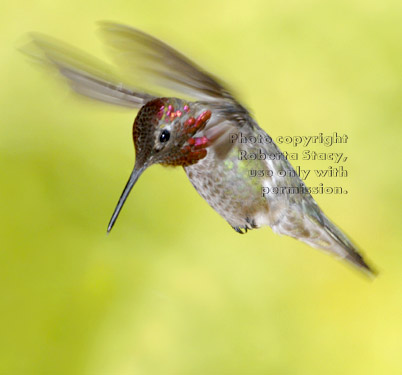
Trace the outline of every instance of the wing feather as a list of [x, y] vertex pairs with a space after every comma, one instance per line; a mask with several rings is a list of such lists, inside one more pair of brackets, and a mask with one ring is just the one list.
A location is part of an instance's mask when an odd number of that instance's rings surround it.
[[177, 51], [163, 42], [137, 29], [115, 23], [103, 21], [99, 23], [99, 30], [102, 38], [111, 51], [115, 63], [120, 66], [124, 67], [138, 76], [139, 72], [147, 79], [165, 87], [187, 94], [197, 99], [208, 100], [226, 100], [231, 102], [235, 102], [234, 98], [219, 80], [208, 73]]
[[148, 101], [156, 96], [141, 91], [131, 87], [114, 75], [110, 66], [90, 56], [86, 53], [56, 39], [35, 33], [29, 35], [30, 41], [20, 50], [24, 53], [35, 60], [40, 62], [47, 66], [54, 67], [67, 79], [70, 85], [76, 92], [94, 99], [125, 107], [139, 108]]

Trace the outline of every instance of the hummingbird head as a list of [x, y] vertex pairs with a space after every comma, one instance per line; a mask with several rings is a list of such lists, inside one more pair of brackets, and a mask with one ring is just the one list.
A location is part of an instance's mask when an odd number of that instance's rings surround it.
[[150, 101], [141, 108], [136, 117], [133, 126], [133, 138], [136, 156], [134, 168], [119, 200], [108, 226], [108, 233], [111, 230], [131, 190], [142, 173], [150, 166], [154, 164], [161, 164], [165, 166], [187, 166], [196, 163], [207, 155], [206, 149], [209, 145], [209, 140], [204, 136], [196, 136], [196, 134], [204, 129], [211, 116], [211, 110], [203, 110], [198, 106], [190, 104], [175, 98], [158, 98]]

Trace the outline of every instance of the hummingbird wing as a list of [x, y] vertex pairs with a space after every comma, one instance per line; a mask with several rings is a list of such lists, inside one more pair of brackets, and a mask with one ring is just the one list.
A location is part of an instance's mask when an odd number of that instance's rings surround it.
[[[205, 101], [218, 112], [228, 119], [232, 120], [234, 128], [245, 125], [253, 127], [257, 125], [248, 112], [219, 80], [203, 70], [176, 50], [157, 39], [143, 32], [130, 27], [109, 22], [100, 22], [100, 32], [114, 58], [114, 63], [120, 68], [125, 68], [127, 74], [122, 78], [114, 73], [113, 66], [103, 62], [78, 49], [56, 39], [35, 32], [29, 35], [30, 40], [20, 51], [46, 66], [55, 68], [65, 77], [72, 88], [78, 93], [93, 99], [131, 108], [140, 108], [147, 102], [162, 95], [150, 92], [149, 87], [153, 84], [186, 94], [193, 98]], [[142, 80], [146, 84], [147, 90], [140, 90], [137, 83]], [[135, 84], [127, 83], [133, 81], [129, 78], [134, 78]]]
[[115, 64], [121, 67], [137, 78], [169, 89], [186, 94], [196, 99], [206, 101], [219, 109], [237, 114], [239, 118], [245, 117], [249, 120], [248, 112], [234, 97], [220, 80], [204, 70], [179, 52], [158, 39], [132, 27], [104, 21], [99, 23], [101, 36], [108, 46]]
[[113, 73], [111, 66], [96, 59], [82, 51], [58, 40], [38, 33], [29, 34], [30, 40], [25, 46], [20, 49], [23, 53], [46, 66], [54, 67], [66, 78], [73, 89], [80, 94], [98, 100], [125, 107], [139, 108], [147, 102], [156, 97], [148, 93], [143, 92], [127, 85]]

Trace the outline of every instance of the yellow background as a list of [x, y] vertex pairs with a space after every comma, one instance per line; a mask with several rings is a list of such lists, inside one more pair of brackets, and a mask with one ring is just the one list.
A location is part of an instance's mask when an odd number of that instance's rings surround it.
[[[401, 193], [401, 71], [402, 9], [399, 0], [267, 1], [115, 1], [5, 0], [0, 15], [0, 175], [0, 374], [402, 374]], [[80, 99], [71, 94], [63, 83], [33, 66], [17, 50], [28, 31], [39, 31], [63, 40], [105, 58], [95, 32], [95, 21], [109, 19], [138, 27], [172, 44], [213, 73], [227, 81], [263, 127], [274, 138], [280, 135], [313, 135], [336, 132], [349, 135], [349, 143], [330, 150], [348, 153], [349, 179], [325, 179], [327, 185], [343, 184], [350, 194], [314, 196], [327, 215], [351, 235], [381, 272], [373, 282], [332, 258], [290, 238], [275, 236], [269, 227], [240, 236], [199, 197], [180, 168], [167, 170], [157, 165], [146, 171], [135, 187], [112, 233], [106, 237], [106, 226], [134, 163], [131, 128], [135, 113]], [[297, 163], [307, 168], [326, 167], [327, 163]], [[306, 184], [316, 185], [321, 180], [309, 179]], [[289, 145], [282, 150], [294, 151]]]

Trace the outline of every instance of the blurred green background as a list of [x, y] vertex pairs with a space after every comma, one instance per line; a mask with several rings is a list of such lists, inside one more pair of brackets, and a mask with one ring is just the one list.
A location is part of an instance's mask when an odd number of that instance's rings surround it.
[[[116, 1], [5, 0], [0, 17], [0, 77], [1, 81], [0, 182], [0, 374], [398, 374], [402, 374], [401, 187], [400, 159], [402, 83], [402, 5], [398, 0], [212, 1]], [[267, 228], [240, 236], [199, 197], [182, 170], [154, 166], [145, 173], [135, 187], [112, 233], [106, 237], [106, 226], [133, 165], [134, 155], [130, 131], [135, 113], [75, 97], [61, 81], [29, 64], [17, 50], [25, 33], [35, 30], [58, 38], [105, 58], [95, 31], [95, 22], [106, 18], [138, 27], [172, 44], [208, 70], [226, 80], [255, 115], [260, 125], [274, 138], [280, 135], [312, 135], [336, 132], [349, 134], [349, 143], [331, 150], [347, 153], [350, 178], [324, 181], [329, 185], [340, 183], [350, 191], [348, 195], [321, 195], [315, 197], [328, 216], [345, 229], [380, 270], [380, 276], [372, 282], [332, 258], [290, 238], [280, 237]], [[326, 167], [327, 162], [303, 163], [302, 167]], [[322, 180], [312, 179], [307, 184], [314, 185]]]

